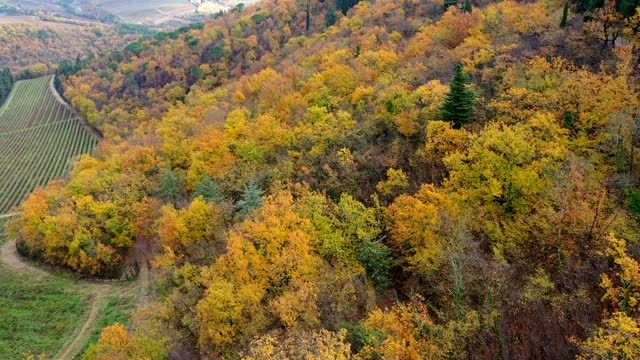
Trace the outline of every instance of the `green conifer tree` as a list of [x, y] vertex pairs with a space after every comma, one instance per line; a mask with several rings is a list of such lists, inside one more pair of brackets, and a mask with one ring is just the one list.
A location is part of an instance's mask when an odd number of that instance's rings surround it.
[[174, 171], [170, 168], [167, 168], [162, 171], [160, 175], [159, 180], [160, 185], [158, 191], [165, 201], [170, 201], [175, 207], [177, 204], [177, 199], [178, 187], [180, 186], [180, 182], [178, 177]]
[[466, 87], [467, 81], [466, 77], [460, 64], [457, 64], [455, 70], [456, 73], [450, 85], [450, 90], [441, 109], [443, 120], [453, 122], [455, 128], [459, 128], [473, 119], [475, 111], [475, 94]]
[[471, 0], [465, 0], [464, 7], [464, 12], [467, 13], [472, 13], [472, 4]]
[[561, 21], [560, 26], [563, 28], [565, 28], [567, 24], [568, 16], [569, 5], [569, 1], [566, 1], [563, 8], [563, 12]]
[[310, 28], [311, 19], [310, 10], [310, 0], [307, 0], [306, 9], [306, 31], [309, 32]]
[[241, 199], [237, 202], [236, 207], [241, 217], [247, 216], [252, 210], [257, 208], [262, 205], [262, 196], [264, 192], [252, 178], [246, 185], [241, 195]]
[[333, 5], [329, 5], [327, 9], [325, 21], [326, 28], [334, 25], [337, 21], [336, 11], [337, 11], [336, 7]]
[[222, 191], [216, 182], [215, 182], [209, 177], [203, 174], [200, 177], [199, 181], [195, 184], [193, 194], [194, 198], [201, 196], [208, 202], [214, 202], [220, 204], [225, 201], [225, 197]]

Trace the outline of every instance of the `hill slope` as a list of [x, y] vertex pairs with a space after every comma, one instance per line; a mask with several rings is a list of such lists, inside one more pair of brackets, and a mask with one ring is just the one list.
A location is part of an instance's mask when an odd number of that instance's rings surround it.
[[216, 19], [132, 43], [124, 49], [97, 57], [65, 80], [65, 94], [86, 121], [99, 127], [107, 138], [95, 155], [78, 161], [68, 181], [55, 184], [30, 196], [12, 227], [15, 238], [32, 256], [88, 274], [108, 276], [133, 259], [154, 263], [160, 296], [150, 308], [141, 310], [131, 329], [109, 326], [88, 358], [308, 358], [406, 359], [453, 358], [551, 358], [640, 356], [635, 340], [640, 334], [639, 228], [640, 202], [638, 103], [639, 15], [624, 10], [636, 2], [566, 3], [550, 1], [472, 1], [445, 7], [437, 1], [279, 1], [236, 10]]
[[7, 101], [0, 110], [0, 214], [8, 212], [19, 204], [31, 192], [37, 187], [46, 185], [52, 180], [63, 176], [69, 169], [70, 161], [79, 155], [89, 153], [97, 143], [97, 139], [87, 130], [75, 116], [69, 107], [53, 94], [52, 77], [44, 77], [31, 80], [17, 81]]

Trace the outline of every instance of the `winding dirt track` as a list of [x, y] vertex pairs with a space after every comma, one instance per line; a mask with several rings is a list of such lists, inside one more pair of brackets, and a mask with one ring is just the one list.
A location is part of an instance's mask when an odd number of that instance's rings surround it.
[[[84, 324], [76, 330], [74, 337], [53, 359], [59, 360], [71, 360], [75, 358], [87, 342], [99, 316], [100, 300], [106, 297], [134, 297], [140, 305], [148, 302], [148, 294], [150, 283], [150, 276], [147, 266], [142, 266], [137, 281], [123, 282], [103, 282], [81, 281], [70, 286], [69, 290], [76, 291], [91, 300], [90, 310]], [[37, 280], [41, 280], [49, 276], [57, 276], [56, 274], [45, 271], [22, 259], [17, 253], [15, 241], [7, 241], [0, 249], [0, 263], [9, 270], [14, 272], [28, 275]]]

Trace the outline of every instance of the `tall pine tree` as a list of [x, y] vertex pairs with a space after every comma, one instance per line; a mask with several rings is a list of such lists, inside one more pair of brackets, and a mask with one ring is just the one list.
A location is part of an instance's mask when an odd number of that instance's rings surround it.
[[255, 180], [251, 179], [246, 185], [241, 195], [241, 199], [237, 202], [236, 207], [239, 213], [242, 218], [246, 217], [252, 210], [257, 208], [262, 205], [262, 200], [261, 196], [265, 193], [258, 185]]
[[466, 87], [467, 81], [466, 77], [460, 64], [457, 64], [455, 70], [455, 75], [450, 85], [450, 90], [444, 103], [441, 109], [443, 120], [452, 122], [455, 128], [459, 128], [473, 119], [475, 111], [475, 94]]
[[467, 13], [472, 13], [472, 1], [470, 0], [465, 0], [464, 5], [464, 12]]
[[201, 196], [207, 201], [212, 201], [216, 203], [221, 204], [226, 201], [225, 197], [222, 191], [218, 185], [209, 177], [203, 174], [200, 177], [199, 181], [195, 184], [193, 194], [194, 198]]
[[563, 12], [560, 25], [562, 27], [560, 28], [565, 28], [567, 24], [568, 16], [569, 5], [569, 1], [565, 1], [564, 7], [563, 8]]

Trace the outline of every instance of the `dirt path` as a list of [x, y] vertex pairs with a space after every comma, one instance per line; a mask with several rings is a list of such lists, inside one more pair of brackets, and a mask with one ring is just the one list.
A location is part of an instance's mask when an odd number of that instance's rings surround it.
[[32, 266], [24, 261], [18, 256], [15, 244], [15, 241], [7, 241], [0, 249], [0, 261], [8, 268], [12, 271], [18, 273], [27, 274], [33, 277], [39, 281], [50, 274], [45, 271], [40, 269]]
[[[53, 358], [57, 360], [73, 360], [84, 347], [90, 337], [100, 315], [100, 303], [103, 298], [110, 297], [130, 297], [135, 298], [138, 305], [149, 303], [150, 272], [146, 266], [142, 266], [137, 280], [129, 282], [104, 282], [80, 281], [68, 287], [68, 290], [72, 290], [92, 299], [88, 316], [83, 325], [79, 328], [71, 341]], [[18, 255], [14, 241], [7, 241], [0, 249], [0, 263], [9, 270], [17, 273], [29, 275], [36, 280], [41, 280], [49, 276], [59, 276], [37, 267], [23, 259]]]
[[6, 214], [0, 215], [0, 219], [2, 219], [12, 217], [17, 215], [19, 213], [8, 213]]
[[56, 355], [55, 359], [73, 359], [82, 349], [90, 337], [91, 331], [98, 318], [100, 298], [100, 296], [94, 296], [91, 305], [88, 318], [75, 336], [72, 342], [67, 345], [61, 352]]

